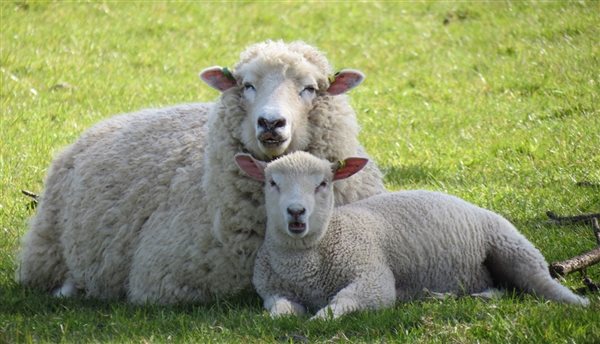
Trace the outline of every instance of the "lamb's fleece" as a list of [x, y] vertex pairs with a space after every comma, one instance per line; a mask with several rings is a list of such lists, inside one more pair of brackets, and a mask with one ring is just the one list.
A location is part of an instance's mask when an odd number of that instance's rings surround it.
[[[358, 130], [355, 114], [343, 93], [349, 83], [338, 83], [325, 57], [314, 48], [301, 42], [286, 43], [269, 41], [248, 47], [231, 74], [227, 69], [209, 68], [201, 76], [207, 83], [223, 92], [217, 102], [182, 105], [161, 109], [152, 109], [114, 117], [92, 127], [77, 141], [58, 155], [50, 167], [38, 209], [23, 240], [16, 277], [24, 285], [67, 295], [82, 291], [86, 296], [104, 299], [126, 297], [133, 302], [171, 303], [182, 302], [203, 302], [251, 288], [252, 270], [256, 252], [264, 236], [266, 217], [261, 186], [243, 176], [231, 163], [236, 152], [246, 151], [262, 159], [269, 157], [251, 133], [257, 125], [249, 121], [251, 100], [257, 100], [245, 94], [249, 88], [243, 81], [249, 76], [266, 80], [275, 88], [299, 79], [317, 82], [303, 97], [311, 100], [304, 111], [288, 114], [294, 125], [282, 155], [297, 150], [305, 150], [323, 158], [336, 159], [355, 154], [366, 155], [357, 140]], [[381, 173], [373, 164], [368, 170], [335, 189], [339, 203], [351, 202], [384, 191]], [[299, 99], [296, 104], [282, 105], [285, 109], [302, 108]], [[300, 91], [292, 90], [297, 97]]]
[[303, 314], [306, 306], [319, 310], [315, 317], [326, 318], [330, 314], [336, 317], [352, 311], [390, 306], [397, 300], [405, 301], [417, 299], [431, 292], [436, 293], [469, 294], [490, 292], [494, 287], [513, 287], [551, 300], [587, 306], [588, 300], [578, 296], [551, 278], [546, 261], [539, 251], [503, 217], [450, 195], [427, 191], [407, 191], [382, 194], [334, 208], [331, 182], [348, 176], [361, 169], [366, 160], [353, 158], [342, 164], [333, 164], [304, 152], [296, 152], [269, 163], [263, 171], [264, 164], [242, 154], [236, 157], [239, 166], [256, 179], [266, 181], [267, 231], [265, 240], [257, 256], [253, 282], [271, 315]]

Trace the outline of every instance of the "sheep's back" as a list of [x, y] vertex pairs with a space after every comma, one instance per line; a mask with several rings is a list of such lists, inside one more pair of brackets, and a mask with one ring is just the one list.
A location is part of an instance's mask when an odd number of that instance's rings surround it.
[[[55, 160], [53, 170], [68, 171], [58, 185], [47, 185], [48, 189], [60, 187], [62, 191], [64, 206], [58, 210], [59, 225], [63, 227], [61, 239], [65, 250], [65, 258], [75, 282], [85, 285], [89, 296], [108, 297], [124, 293], [124, 283], [138, 235], [156, 208], [167, 200], [170, 184], [181, 169], [195, 168], [187, 172], [197, 174], [196, 180], [200, 181], [202, 172], [200, 165], [205, 136], [204, 127], [209, 104], [190, 104], [161, 109], [150, 109], [111, 118], [94, 126]], [[42, 202], [54, 202], [50, 198]]]

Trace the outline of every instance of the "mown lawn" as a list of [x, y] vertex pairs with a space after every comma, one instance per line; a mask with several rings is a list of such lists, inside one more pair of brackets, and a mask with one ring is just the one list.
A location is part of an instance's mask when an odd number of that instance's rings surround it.
[[[79, 3], [8, 1], [0, 3], [0, 132], [0, 343], [27, 342], [384, 342], [600, 343], [600, 295], [590, 295], [593, 304], [586, 309], [545, 302], [530, 296], [515, 295], [488, 302], [472, 299], [419, 301], [378, 312], [359, 313], [334, 322], [310, 322], [305, 319], [270, 319], [262, 312], [260, 300], [253, 293], [208, 305], [184, 305], [176, 307], [134, 306], [123, 303], [76, 299], [60, 300], [36, 291], [21, 289], [13, 280], [16, 249], [32, 211], [20, 190], [41, 191], [44, 175], [53, 155], [92, 124], [117, 113], [184, 102], [215, 100], [217, 93], [198, 81], [197, 72], [210, 65], [232, 66], [245, 45], [267, 39], [304, 40], [321, 48], [337, 68], [358, 68], [368, 76], [364, 84], [350, 93], [362, 127], [361, 141], [386, 174], [386, 185], [393, 190], [422, 188], [449, 192], [508, 217], [551, 261], [564, 259], [596, 246], [591, 229], [582, 225], [560, 227], [548, 224], [545, 212], [550, 209], [560, 214], [600, 212], [600, 1], [535, 3], [526, 2], [312, 3]], [[581, 287], [580, 274], [572, 274], [564, 283], [573, 288]], [[586, 271], [591, 278], [600, 283], [600, 265]]]

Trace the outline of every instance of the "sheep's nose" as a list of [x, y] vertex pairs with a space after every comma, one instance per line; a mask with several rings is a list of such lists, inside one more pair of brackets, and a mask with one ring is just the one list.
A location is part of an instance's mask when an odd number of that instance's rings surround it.
[[298, 217], [304, 214], [305, 214], [306, 210], [304, 207], [298, 206], [291, 206], [287, 208], [287, 210], [288, 214], [294, 217]]
[[260, 117], [258, 120], [258, 126], [262, 128], [267, 131], [283, 127], [286, 125], [286, 120], [283, 118], [279, 118], [270, 120], [265, 118], [266, 117]]

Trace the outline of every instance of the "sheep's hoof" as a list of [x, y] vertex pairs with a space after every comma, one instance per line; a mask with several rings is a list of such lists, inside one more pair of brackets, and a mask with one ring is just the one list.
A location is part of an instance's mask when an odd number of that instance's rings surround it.
[[73, 297], [77, 294], [78, 290], [74, 283], [69, 281], [67, 281], [59, 288], [55, 289], [53, 292], [53, 296], [59, 298]]
[[423, 290], [425, 297], [431, 299], [444, 300], [452, 298], [456, 298], [457, 296], [456, 294], [449, 292], [442, 293], [438, 292], [430, 291], [429, 289], [425, 288]]
[[504, 291], [494, 288], [490, 288], [478, 293], [475, 293], [469, 294], [473, 297], [485, 300], [491, 300], [499, 298], [504, 295]]

